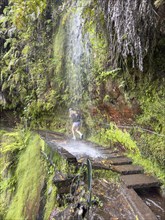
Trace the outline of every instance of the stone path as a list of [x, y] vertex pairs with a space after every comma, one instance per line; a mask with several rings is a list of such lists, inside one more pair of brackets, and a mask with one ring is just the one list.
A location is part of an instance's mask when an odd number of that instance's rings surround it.
[[124, 156], [119, 152], [115, 151], [111, 148], [106, 148], [97, 145], [90, 142], [77, 140], [78, 141], [73, 141], [68, 139], [68, 138], [61, 134], [56, 132], [47, 131], [47, 132], [43, 131], [39, 131], [40, 134], [49, 145], [57, 150], [61, 156], [65, 158], [69, 163], [75, 163], [73, 164], [84, 162], [86, 158], [90, 158], [92, 163], [92, 167], [95, 169], [103, 169], [115, 171], [121, 175], [120, 179], [127, 187], [132, 188], [136, 188], [159, 187], [161, 184], [155, 177], [144, 174], [144, 171], [142, 167], [137, 165], [132, 164], [132, 160], [128, 157]]
[[71, 164], [81, 165], [88, 158], [90, 158], [92, 165], [92, 169], [100, 169], [111, 170], [120, 174], [120, 180], [123, 185], [123, 189], [126, 198], [127, 198], [138, 214], [140, 220], [156, 220], [157, 218], [149, 208], [142, 200], [133, 189], [155, 187], [159, 187], [161, 184], [155, 177], [145, 174], [143, 168], [140, 166], [132, 164], [132, 160], [124, 156], [120, 153], [116, 151], [114, 151], [110, 148], [107, 149], [89, 142], [83, 141], [72, 141], [65, 137], [60, 134], [52, 132], [47, 133], [40, 131], [40, 134], [45, 141], [51, 148], [55, 150]]

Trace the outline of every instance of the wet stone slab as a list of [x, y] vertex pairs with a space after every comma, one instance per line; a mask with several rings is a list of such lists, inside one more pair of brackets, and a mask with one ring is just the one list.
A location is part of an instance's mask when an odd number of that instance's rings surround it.
[[93, 162], [92, 164], [92, 168], [95, 169], [101, 169], [108, 170], [112, 170], [110, 165], [104, 164], [102, 164], [98, 162]]
[[116, 158], [109, 158], [110, 163], [113, 165], [118, 165], [131, 164], [132, 162], [133, 161], [129, 158], [125, 157], [120, 157]]
[[[112, 170], [119, 173], [126, 174], [135, 173], [139, 173], [143, 172], [143, 170], [142, 168], [138, 166], [131, 165], [129, 164], [133, 161], [131, 159], [124, 157], [116, 157], [118, 158], [104, 159], [103, 159], [92, 161], [92, 167], [95, 169], [101, 169]], [[125, 165], [126, 164], [128, 165]], [[121, 166], [118, 166], [119, 165]]]
[[114, 166], [112, 167], [114, 171], [115, 171], [124, 175], [129, 174], [133, 174], [142, 173], [144, 171], [142, 167], [141, 166], [133, 165], [117, 165], [119, 166]]
[[144, 174], [135, 174], [131, 175], [123, 175], [120, 177], [121, 179], [125, 184], [128, 188], [132, 188], [136, 189], [141, 188], [158, 187], [161, 185], [159, 181], [155, 178], [152, 176], [148, 176]]
[[93, 185], [93, 193], [98, 196], [99, 199], [102, 204], [102, 207], [98, 207], [93, 210], [93, 215], [100, 217], [102, 218], [97, 218], [95, 219], [115, 220], [133, 220], [138, 213], [134, 211], [131, 205], [129, 204], [127, 199], [122, 191], [122, 189], [118, 186], [114, 184], [110, 183], [103, 179], [99, 180], [96, 180]]

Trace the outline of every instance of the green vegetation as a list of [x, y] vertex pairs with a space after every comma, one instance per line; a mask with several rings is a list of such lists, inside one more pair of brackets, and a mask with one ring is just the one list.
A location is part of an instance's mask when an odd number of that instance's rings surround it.
[[118, 184], [119, 182], [119, 175], [116, 173], [110, 170], [93, 170], [93, 179], [96, 179], [94, 178], [98, 179], [103, 178], [110, 182]]
[[[7, 133], [5, 131], [1, 131], [1, 161], [0, 166], [2, 171], [1, 180], [1, 186], [0, 215], [2, 219], [35, 219], [39, 211], [40, 201], [45, 200], [44, 219], [48, 219], [51, 213], [55, 207], [59, 207], [56, 201], [56, 194], [57, 190], [55, 186], [52, 181], [54, 174], [54, 170], [59, 170], [67, 174], [68, 172], [68, 167], [66, 161], [61, 158], [55, 151], [53, 155], [49, 148], [47, 148], [43, 141], [39, 137], [38, 135], [35, 135], [28, 131], [18, 131]], [[49, 161], [46, 162], [42, 156], [41, 158], [41, 151], [45, 153], [49, 159], [53, 162], [53, 166], [49, 166]], [[41, 194], [43, 194], [45, 199], [41, 198]], [[44, 187], [44, 195], [42, 192]]]
[[1, 176], [1, 199], [0, 203], [4, 210], [1, 210], [1, 217], [5, 214], [4, 219], [24, 219], [29, 218], [34, 219], [38, 211], [40, 202], [40, 194], [43, 187], [46, 175], [45, 170], [45, 163], [41, 157], [40, 152], [43, 142], [38, 135], [33, 135], [29, 132], [17, 131], [16, 132], [8, 133], [3, 134], [2, 138], [1, 149], [1, 161], [0, 165], [2, 173]]
[[0, 18], [0, 24], [2, 32], [2, 47], [0, 58], [1, 56], [1, 82], [0, 86], [7, 102], [1, 103], [4, 109], [10, 109], [14, 110], [27, 121], [33, 127], [42, 125], [46, 115], [50, 115], [57, 103], [57, 94], [55, 85], [51, 81], [53, 74], [53, 63], [52, 59], [53, 55], [53, 51], [51, 46], [52, 40], [52, 30], [56, 22], [57, 16], [54, 17], [55, 21], [53, 24], [48, 11], [49, 4], [54, 5], [48, 1], [33, 1], [29, 0], [25, 2], [21, 0], [14, 1], [10, 0], [8, 6], [6, 6]]
[[[165, 119], [164, 115], [165, 103], [164, 73], [165, 65], [164, 53], [165, 41], [164, 34], [161, 29], [163, 18], [158, 21], [159, 25], [154, 27], [147, 26], [151, 32], [155, 29], [157, 34], [151, 54], [143, 54], [144, 72], [132, 67], [132, 56], [122, 59], [117, 53], [117, 37], [114, 29], [111, 34], [107, 27], [109, 17], [107, 2], [94, 0], [88, 1], [83, 0], [76, 6], [75, 1], [29, 0], [9, 0], [6, 6], [0, 3], [0, 64], [1, 68], [0, 79], [0, 107], [3, 111], [10, 110], [14, 112], [19, 116], [21, 123], [26, 129], [41, 128], [47, 128], [67, 133], [70, 126], [67, 112], [69, 107], [80, 108], [84, 115], [83, 126], [85, 137], [96, 134], [92, 140], [107, 146], [119, 143], [123, 145], [129, 156], [133, 158], [134, 162], [143, 165], [146, 171], [155, 175], [165, 184], [164, 166], [165, 162], [165, 147], [164, 143], [165, 127]], [[38, 211], [41, 198], [40, 193], [44, 187], [46, 200], [44, 219], [48, 219], [54, 207], [58, 206], [55, 200], [57, 189], [52, 183], [54, 168], [65, 173], [73, 172], [69, 169], [67, 162], [56, 153], [51, 156], [51, 152], [39, 137], [21, 128], [17, 131], [9, 133], [0, 130], [1, 150], [0, 167], [2, 171], [1, 184], [0, 217], [8, 219], [17, 218], [23, 219], [35, 217]], [[132, 126], [131, 130], [121, 130], [112, 123], [108, 129], [100, 129], [105, 124], [110, 124], [113, 114], [121, 113], [124, 122]], [[148, 40], [153, 37], [143, 35], [139, 25], [138, 34], [146, 43], [146, 49], [151, 46]], [[49, 166], [41, 155], [41, 151], [47, 154], [51, 159], [55, 167]], [[158, 9], [163, 6], [165, 0], [155, 0], [154, 4]], [[124, 117], [124, 107], [131, 109], [133, 116]], [[133, 110], [133, 99], [139, 106], [138, 116]], [[111, 179], [111, 172], [101, 173], [97, 174]], [[114, 36], [114, 45], [110, 45], [110, 34]], [[121, 42], [126, 41], [128, 34], [122, 36]], [[114, 117], [114, 123], [120, 124], [120, 119]], [[130, 51], [134, 54], [139, 55], [139, 51]], [[105, 11], [100, 6], [100, 1], [105, 7]], [[131, 45], [127, 45], [127, 49], [131, 49]], [[125, 50], [121, 44], [120, 50]], [[44, 185], [46, 180], [48, 186]]]
[[22, 130], [18, 130], [11, 132], [0, 131], [1, 141], [1, 151], [0, 166], [1, 174], [0, 178], [1, 182], [0, 193], [0, 218], [8, 220], [19, 219], [36, 219], [37, 216], [40, 215], [46, 220], [49, 218], [54, 208], [60, 209], [56, 199], [57, 195], [57, 188], [53, 182], [53, 178], [56, 172], [60, 172], [65, 175], [72, 175], [75, 171], [75, 167], [69, 166], [66, 160], [59, 155], [56, 151], [52, 151], [38, 135], [27, 130]]
[[140, 126], [144, 126], [150, 131], [148, 132], [141, 132], [139, 140], [139, 148], [144, 156], [148, 158], [151, 158], [151, 160], [157, 163], [163, 168], [165, 163], [165, 156], [164, 158], [165, 147], [164, 143], [165, 137], [165, 119], [164, 115], [165, 101], [163, 97], [163, 94], [159, 94], [163, 92], [163, 89], [157, 92], [153, 90], [151, 91], [155, 94], [148, 96], [149, 95], [143, 96], [145, 95], [141, 96], [141, 100], [143, 113], [137, 119], [138, 124], [142, 125]]
[[[92, 66], [91, 70], [93, 74], [95, 77], [99, 77], [99, 75], [101, 75], [105, 67], [106, 63], [107, 61], [108, 63], [108, 40], [106, 34], [104, 17], [103, 13], [97, 6], [97, 2], [95, 1], [91, 1], [90, 6], [90, 8], [88, 4], [85, 8], [83, 12], [83, 17], [85, 20], [84, 30], [84, 34], [87, 32], [89, 36], [90, 44], [90, 45], [92, 49]], [[94, 80], [95, 79], [93, 77], [92, 80]], [[90, 16], [90, 20], [89, 22], [89, 18]], [[94, 83], [96, 81], [92, 82]]]
[[[125, 130], [123, 131], [113, 124], [110, 124], [110, 128], [104, 129], [102, 129], [100, 133], [98, 131], [98, 134], [94, 137], [90, 139], [95, 142], [103, 145], [106, 146], [112, 145], [110, 146], [113, 147], [113, 144], [118, 143], [122, 144], [126, 151], [126, 154], [133, 159], [134, 163], [136, 163], [143, 166], [146, 172], [156, 176], [160, 179], [163, 184], [165, 185], [165, 178], [164, 167], [165, 155], [161, 152], [164, 152], [164, 147], [162, 144], [162, 150], [159, 151], [159, 145], [154, 145], [154, 150], [151, 155], [148, 155], [149, 149], [147, 151], [146, 149], [147, 155], [142, 151], [144, 150], [137, 146], [139, 143]], [[158, 157], [154, 156], [159, 152], [159, 157], [161, 157], [161, 161]], [[152, 135], [150, 135], [150, 138], [152, 138]], [[148, 144], [151, 142], [147, 143]]]
[[47, 189], [45, 193], [46, 201], [45, 207], [44, 210], [44, 220], [50, 219], [49, 218], [51, 213], [56, 206], [57, 208], [57, 203], [56, 199], [57, 195], [57, 190], [55, 186], [52, 182], [53, 176], [54, 178], [54, 173], [50, 174], [48, 179], [47, 180]]

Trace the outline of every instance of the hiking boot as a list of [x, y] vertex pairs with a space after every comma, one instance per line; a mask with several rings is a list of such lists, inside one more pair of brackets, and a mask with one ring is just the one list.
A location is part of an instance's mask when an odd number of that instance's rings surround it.
[[83, 134], [81, 134], [80, 137], [80, 139], [83, 139]]
[[71, 139], [76, 140], [76, 137], [75, 136]]

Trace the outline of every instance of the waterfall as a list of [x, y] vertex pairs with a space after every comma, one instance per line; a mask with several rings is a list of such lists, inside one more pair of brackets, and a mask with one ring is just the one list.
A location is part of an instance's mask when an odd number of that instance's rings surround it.
[[[92, 78], [91, 71], [95, 72], [102, 67], [102, 63], [104, 63], [107, 55], [101, 56], [101, 50], [104, 50], [105, 45], [107, 51], [107, 44], [102, 45], [99, 41], [94, 41], [97, 39], [97, 31], [101, 27], [103, 31], [101, 32], [106, 32], [106, 42], [108, 38], [109, 52], [109, 63], [112, 68], [117, 68], [128, 61], [129, 61], [129, 67], [132, 62], [132, 67], [139, 68], [140, 72], [144, 70], [144, 58], [149, 55], [151, 55], [154, 50], [156, 34], [157, 19], [153, 7], [151, 0], [104, 0], [97, 0], [97, 2], [92, 0], [83, 1], [79, 0], [75, 1], [70, 1], [63, 13], [59, 24], [55, 34], [55, 43], [54, 50], [56, 74], [60, 80], [58, 81], [62, 88], [59, 89], [60, 94], [65, 92], [66, 96], [65, 99], [68, 100], [68, 105], [72, 106], [73, 105], [79, 106], [84, 97], [89, 97], [88, 91], [90, 90], [90, 83]], [[91, 15], [100, 16], [100, 20], [96, 17], [95, 21], [89, 17], [84, 18], [84, 10], [92, 11]], [[94, 22], [97, 28], [90, 29], [89, 32], [84, 30], [85, 25]], [[104, 61], [100, 59], [104, 56]], [[103, 19], [101, 15], [104, 15]], [[99, 48], [96, 51], [95, 48]]]
[[[91, 66], [90, 43], [88, 33], [85, 33], [83, 28], [84, 28], [83, 10], [85, 6], [90, 2], [88, 1], [84, 2], [80, 1], [74, 1], [69, 7], [65, 13], [62, 20], [58, 28], [63, 28], [63, 34], [64, 38], [62, 42], [63, 46], [61, 46], [60, 52], [64, 60], [62, 66], [63, 64], [63, 69], [65, 77], [67, 84], [67, 91], [70, 96], [70, 104], [78, 106], [82, 99], [85, 92], [86, 82], [85, 80]], [[55, 57], [59, 56], [59, 52], [56, 48], [59, 46], [56, 44], [55, 53]], [[60, 34], [56, 36], [57, 41], [61, 38]], [[67, 17], [65, 20], [65, 16]]]
[[66, 69], [68, 73], [69, 93], [75, 96], [73, 97], [76, 101], [78, 99], [82, 99], [83, 87], [82, 88], [81, 77], [81, 65], [82, 59], [84, 52], [83, 44], [82, 39], [83, 41], [82, 34], [82, 29], [83, 21], [81, 15], [81, 9], [77, 8], [75, 12], [71, 14], [70, 18], [69, 18], [67, 26], [67, 42], [66, 55], [67, 53], [66, 62]]
[[110, 51], [111, 61], [115, 68], [118, 66], [119, 59], [123, 59], [125, 61], [130, 55], [132, 58], [132, 67], [138, 67], [143, 72], [143, 60], [149, 51], [152, 55], [152, 51], [155, 45], [155, 41], [157, 20], [156, 15], [153, 8], [152, 1], [150, 0], [140, 0], [142, 1], [136, 0], [132, 1], [132, 0], [98, 0], [101, 6], [104, 13], [104, 17], [106, 21], [109, 38]]

